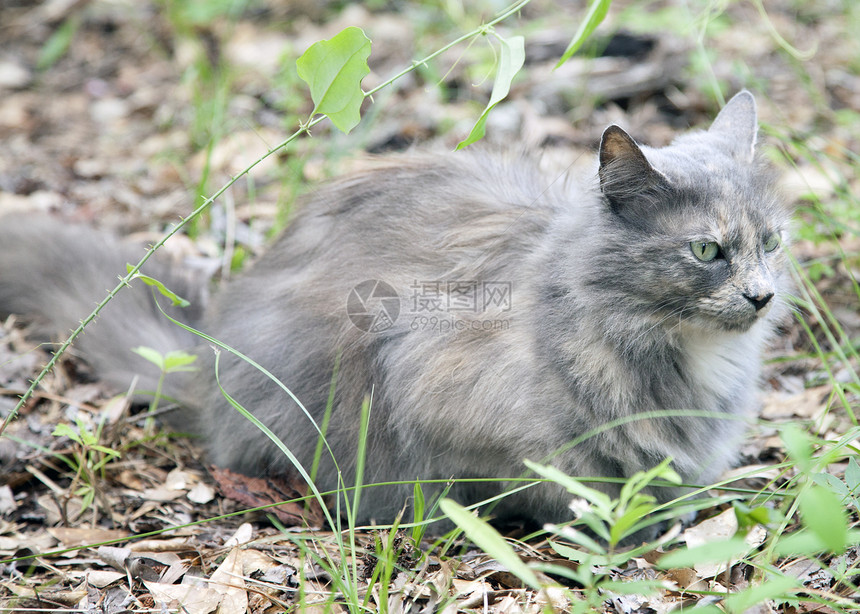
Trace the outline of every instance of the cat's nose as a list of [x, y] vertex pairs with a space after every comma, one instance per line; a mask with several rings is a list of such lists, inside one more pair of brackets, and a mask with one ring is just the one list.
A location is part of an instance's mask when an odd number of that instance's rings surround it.
[[767, 305], [774, 295], [771, 291], [769, 293], [757, 295], [752, 295], [744, 293], [744, 297], [754, 306], [756, 311], [760, 310]]

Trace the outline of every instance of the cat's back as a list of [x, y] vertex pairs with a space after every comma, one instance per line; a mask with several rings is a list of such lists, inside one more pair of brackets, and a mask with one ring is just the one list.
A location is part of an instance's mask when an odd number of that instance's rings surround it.
[[418, 265], [431, 260], [438, 267], [464, 265], [469, 261], [480, 262], [488, 250], [495, 255], [508, 254], [512, 257], [529, 249], [537, 237], [544, 233], [561, 201], [560, 180], [541, 171], [538, 160], [523, 152], [479, 150], [442, 154], [409, 154], [371, 161], [367, 169], [352, 174], [314, 192], [302, 205], [274, 250], [288, 252], [329, 250], [332, 255], [358, 257], [363, 268], [370, 264], [364, 257], [391, 265], [393, 259]]
[[247, 296], [265, 283], [267, 295], [295, 302], [298, 287], [303, 301], [316, 300], [340, 306], [351, 289], [362, 280], [381, 279], [405, 295], [416, 281], [477, 281], [502, 279], [514, 283], [534, 274], [528, 269], [557, 213], [570, 205], [571, 195], [578, 192], [563, 176], [541, 171], [538, 158], [521, 152], [481, 150], [442, 154], [406, 154], [369, 161], [367, 168], [317, 189], [303, 200], [284, 232], [256, 266], [229, 287], [223, 300], [230, 304], [230, 295]]

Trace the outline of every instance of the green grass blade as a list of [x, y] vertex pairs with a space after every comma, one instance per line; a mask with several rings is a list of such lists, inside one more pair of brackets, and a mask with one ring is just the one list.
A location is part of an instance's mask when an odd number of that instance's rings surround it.
[[337, 376], [339, 371], [340, 353], [335, 357], [335, 361], [328, 396], [315, 451], [310, 474], [312, 480], [316, 480], [317, 475], [325, 442], [325, 438], [331, 419], [337, 382]]
[[331, 526], [335, 526], [333, 520], [330, 516], [321, 494], [298, 459], [292, 452], [270, 429], [232, 397], [229, 394], [223, 387], [220, 380], [219, 372], [220, 352], [216, 353], [215, 370], [215, 376], [216, 382], [222, 395], [235, 410], [252, 423], [276, 445], [279, 449], [289, 460], [309, 486], [320, 505], [322, 510]]
[[790, 598], [793, 594], [792, 589], [798, 588], [798, 583], [796, 579], [781, 575], [772, 575], [759, 584], [754, 585], [744, 591], [728, 596], [725, 601], [726, 609], [730, 612], [748, 612], [756, 605], [766, 601], [781, 598]]
[[[186, 307], [190, 305], [190, 302], [168, 289], [161, 281], [146, 275], [136, 272], [131, 276], [130, 281], [138, 279], [147, 285], [154, 287], [164, 296], [171, 300], [173, 306]], [[126, 268], [128, 273], [132, 273], [134, 266], [127, 263]]]
[[47, 40], [40, 51], [36, 64], [37, 70], [44, 70], [50, 68], [65, 55], [82, 21], [79, 15], [75, 14], [63, 22], [51, 36]]
[[592, 0], [587, 13], [574, 36], [556, 66], [557, 68], [563, 65], [584, 43], [606, 16], [609, 8], [611, 4], [611, 0]]
[[499, 64], [489, 102], [467, 137], [457, 145], [456, 149], [460, 150], [484, 137], [485, 131], [485, 125], [490, 112], [496, 105], [508, 95], [512, 81], [523, 65], [525, 60], [524, 47], [524, 39], [521, 35], [505, 39], [496, 35], [501, 44]]
[[739, 557], [746, 553], [751, 547], [740, 537], [735, 537], [727, 540], [718, 541], [691, 548], [685, 548], [673, 551], [660, 558], [658, 566], [664, 569], [673, 569], [691, 567], [696, 564], [711, 562], [720, 562]]
[[441, 509], [474, 543], [504, 566], [525, 584], [538, 591], [542, 586], [535, 572], [524, 562], [520, 558], [513, 549], [496, 530], [491, 527], [487, 522], [476, 517], [467, 509], [450, 499], [445, 499], [440, 502]]

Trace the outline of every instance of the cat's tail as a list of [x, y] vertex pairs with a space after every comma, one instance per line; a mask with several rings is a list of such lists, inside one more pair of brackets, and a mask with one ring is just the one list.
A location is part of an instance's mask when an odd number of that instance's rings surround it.
[[[126, 263], [136, 263], [144, 254], [143, 246], [127, 244], [110, 235], [81, 226], [68, 225], [46, 217], [32, 216], [0, 216], [0, 318], [15, 313], [35, 322], [40, 336], [65, 339], [109, 292], [126, 272]], [[73, 347], [96, 371], [101, 379], [123, 391], [138, 376], [137, 391], [154, 391], [160, 372], [157, 367], [131, 350], [139, 346], [153, 348], [163, 355], [172, 350], [192, 350], [197, 343], [194, 336], [169, 321], [157, 308], [152, 288], [137, 280], [117, 294], [78, 338]], [[196, 325], [202, 314], [206, 283], [194, 283], [189, 276], [173, 269], [162, 258], [152, 257], [146, 264], [142, 272], [161, 281], [169, 288], [193, 304], [184, 310], [170, 309], [168, 299], [160, 296], [159, 303], [175, 318]], [[171, 376], [166, 379], [166, 395], [178, 398], [186, 397], [184, 378]]]

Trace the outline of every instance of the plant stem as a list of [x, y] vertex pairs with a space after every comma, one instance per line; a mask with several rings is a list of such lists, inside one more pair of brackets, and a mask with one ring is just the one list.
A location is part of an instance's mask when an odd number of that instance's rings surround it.
[[166, 372], [163, 368], [159, 377], [154, 395], [147, 412], [147, 416], [144, 423], [144, 430], [147, 435], [153, 435], [155, 424], [154, 414], [157, 409], [159, 404], [164, 382], [166, 376]]

